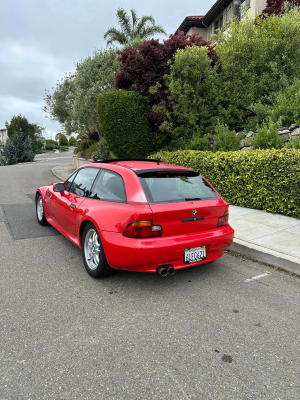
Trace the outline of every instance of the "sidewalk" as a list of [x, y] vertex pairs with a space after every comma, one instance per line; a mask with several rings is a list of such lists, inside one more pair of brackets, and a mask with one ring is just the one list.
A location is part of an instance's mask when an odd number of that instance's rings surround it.
[[[229, 249], [238, 253], [280, 268], [293, 273], [300, 275], [300, 220], [281, 215], [266, 213], [262, 211], [234, 206], [230, 206], [229, 213], [229, 223], [235, 231], [235, 238], [233, 243]], [[57, 166], [52, 169], [53, 174], [57, 177], [59, 181], [63, 181], [71, 175], [75, 167], [71, 164], [69, 165]]]

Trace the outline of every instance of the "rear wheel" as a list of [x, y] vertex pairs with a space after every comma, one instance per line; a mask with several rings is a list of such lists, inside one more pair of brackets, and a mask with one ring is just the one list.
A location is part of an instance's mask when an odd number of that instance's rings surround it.
[[41, 225], [46, 225], [47, 223], [47, 221], [45, 215], [44, 207], [42, 198], [40, 194], [37, 194], [36, 201], [36, 214], [38, 222]]
[[101, 241], [100, 237], [95, 227], [92, 223], [88, 223], [84, 229], [82, 237], [82, 254], [85, 267], [87, 271], [91, 276], [95, 278], [99, 278], [111, 275], [114, 271], [107, 262], [103, 247]]

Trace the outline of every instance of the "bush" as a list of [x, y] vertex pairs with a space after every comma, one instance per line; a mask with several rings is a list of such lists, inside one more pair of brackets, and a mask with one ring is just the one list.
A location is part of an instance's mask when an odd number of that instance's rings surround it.
[[45, 148], [47, 149], [45, 150], [53, 151], [55, 147], [55, 145], [53, 144], [46, 144]]
[[274, 107], [274, 112], [273, 110], [274, 118], [275, 122], [276, 121], [281, 118], [283, 126], [288, 126], [294, 123], [300, 125], [300, 80], [296, 79], [284, 92], [279, 93], [277, 98], [277, 102]]
[[300, 136], [294, 137], [295, 136], [291, 136], [291, 139], [289, 143], [288, 144], [288, 145], [290, 148], [299, 149], [300, 151]]
[[234, 151], [238, 150], [239, 142], [240, 142], [239, 137], [238, 138], [235, 131], [230, 131], [227, 125], [221, 124], [219, 119], [215, 128], [216, 139], [215, 140], [216, 144], [215, 145], [215, 150], [220, 151]]
[[[259, 130], [252, 143], [255, 150], [256, 149], [279, 149], [283, 147], [283, 144], [281, 140], [278, 135], [278, 124], [274, 123], [270, 118], [268, 122], [264, 122], [262, 126]], [[281, 124], [279, 120], [279, 125]]]
[[98, 150], [94, 153], [93, 158], [94, 161], [104, 160], [112, 158], [108, 147], [104, 140], [102, 139], [99, 143]]
[[114, 92], [102, 94], [98, 97], [98, 107], [99, 123], [101, 131], [111, 151], [118, 157], [133, 157], [142, 158], [150, 154], [154, 149], [154, 136], [151, 132], [149, 124], [145, 116], [149, 108], [149, 102], [148, 98], [136, 92], [118, 91]]
[[99, 133], [96, 131], [92, 131], [94, 132], [89, 132], [87, 135], [90, 140], [95, 141], [99, 141]]
[[284, 149], [278, 150], [275, 149], [271, 150], [256, 150], [244, 152], [204, 152], [194, 151], [160, 152], [150, 156], [153, 158], [160, 158], [164, 162], [188, 167], [198, 171], [207, 178], [224, 198], [229, 204], [245, 207], [286, 215], [300, 219], [300, 151], [293, 149]]
[[60, 152], [64, 152], [69, 150], [68, 146], [59, 146], [59, 150]]

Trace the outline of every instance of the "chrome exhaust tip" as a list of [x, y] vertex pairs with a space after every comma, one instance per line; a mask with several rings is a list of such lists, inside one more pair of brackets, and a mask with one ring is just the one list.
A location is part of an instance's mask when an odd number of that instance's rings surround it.
[[171, 265], [168, 269], [168, 274], [170, 275], [174, 275], [175, 273], [175, 268], [172, 266]]
[[165, 266], [161, 266], [157, 268], [156, 271], [157, 273], [163, 277], [166, 277], [168, 274], [168, 270]]

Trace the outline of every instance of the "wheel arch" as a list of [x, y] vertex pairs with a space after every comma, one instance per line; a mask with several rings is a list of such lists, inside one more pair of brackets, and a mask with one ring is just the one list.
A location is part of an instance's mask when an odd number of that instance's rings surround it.
[[82, 240], [82, 236], [85, 228], [89, 223], [93, 224], [97, 230], [98, 233], [101, 239], [101, 232], [96, 223], [92, 220], [88, 219], [84, 219], [80, 224], [79, 230], [78, 232], [79, 236], [79, 240], [80, 246], [81, 247]]

